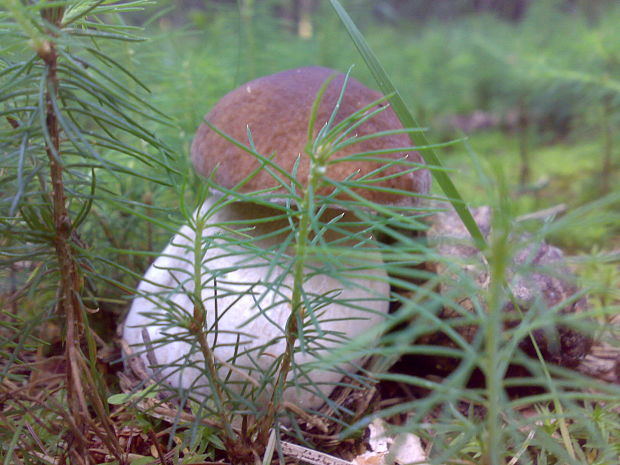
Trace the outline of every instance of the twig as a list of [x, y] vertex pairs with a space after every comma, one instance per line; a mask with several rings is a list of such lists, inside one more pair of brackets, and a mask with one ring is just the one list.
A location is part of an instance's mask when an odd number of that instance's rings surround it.
[[162, 465], [167, 465], [164, 452], [162, 450], [158, 440], [153, 431], [149, 429], [148, 434], [149, 437], [157, 452], [158, 458], [161, 464]]
[[519, 459], [527, 449], [529, 445], [535, 434], [535, 430], [531, 430], [528, 434], [527, 438], [526, 439], [517, 453], [507, 464], [508, 465], [516, 465]]
[[351, 462], [339, 458], [298, 445], [283, 441], [281, 444], [282, 453], [287, 456], [291, 457], [311, 465], [351, 465]]
[[295, 404], [291, 402], [287, 401], [282, 401], [282, 407], [287, 409], [294, 413], [299, 417], [309, 424], [315, 427], [324, 433], [328, 433], [328, 429], [324, 422], [323, 422], [318, 418], [314, 416], [309, 414], [302, 408]]
[[265, 450], [265, 452], [263, 456], [262, 465], [269, 465], [272, 461], [273, 454], [275, 449], [276, 441], [276, 437], [275, 430], [272, 430], [267, 444]]
[[256, 388], [260, 388], [260, 383], [255, 379], [242, 370], [227, 362], [218, 357], [214, 353], [214, 359], [220, 364], [225, 367], [256, 387]]
[[[141, 333], [144, 345], [146, 349], [146, 356], [150, 366], [153, 367], [158, 367], [158, 362], [152, 346], [152, 342], [148, 330], [143, 327]], [[160, 372], [153, 368], [151, 377], [158, 385], [162, 385], [163, 379]]]
[[535, 220], [547, 218], [564, 212], [567, 210], [567, 205], [563, 203], [545, 209], [530, 213], [522, 215], [516, 218], [516, 222], [521, 222], [529, 220]]
[[25, 422], [25, 424], [26, 428], [38, 446], [41, 450], [41, 451], [45, 456], [49, 456], [49, 454], [47, 450], [36, 432], [29, 422]]

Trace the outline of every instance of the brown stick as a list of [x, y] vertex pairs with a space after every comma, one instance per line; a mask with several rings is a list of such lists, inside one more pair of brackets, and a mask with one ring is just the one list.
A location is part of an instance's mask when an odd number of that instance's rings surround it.
[[80, 289], [79, 275], [70, 242], [71, 222], [66, 205], [66, 199], [63, 181], [63, 169], [60, 159], [60, 132], [59, 123], [52, 103], [58, 92], [57, 60], [58, 56], [53, 42], [47, 42], [45, 47], [38, 51], [47, 68], [46, 111], [46, 127], [49, 138], [46, 142], [46, 151], [50, 165], [50, 174], [52, 189], [52, 212], [55, 232], [54, 245], [59, 267], [60, 281], [56, 311], [66, 317], [65, 357], [67, 369], [66, 380], [68, 407], [78, 431], [72, 432], [71, 460], [82, 464], [87, 458], [87, 445], [83, 439], [88, 419], [88, 411], [81, 394], [83, 390], [79, 373], [79, 362], [74, 358], [80, 354], [79, 346], [83, 331], [80, 306], [77, 296]]
[[[86, 369], [80, 347], [84, 334], [84, 326], [82, 318], [82, 307], [79, 297], [82, 285], [79, 267], [72, 246], [72, 222], [68, 211], [63, 179], [63, 168], [61, 160], [60, 129], [59, 123], [52, 101], [58, 95], [57, 54], [54, 42], [48, 42], [38, 53], [47, 67], [46, 112], [46, 127], [49, 137], [46, 141], [46, 151], [50, 165], [50, 174], [52, 189], [52, 213], [55, 233], [54, 246], [58, 262], [60, 278], [56, 311], [65, 317], [65, 333], [66, 386], [68, 409], [72, 420], [70, 424], [71, 436], [67, 441], [70, 445], [69, 454], [71, 463], [80, 464], [89, 462], [87, 431], [92, 421], [88, 408], [87, 397], [92, 400], [98, 396], [94, 381], [87, 378], [88, 387], [84, 388], [82, 375]], [[101, 437], [115, 457], [121, 461], [120, 448], [99, 398], [94, 402], [99, 418], [103, 423], [108, 437]]]

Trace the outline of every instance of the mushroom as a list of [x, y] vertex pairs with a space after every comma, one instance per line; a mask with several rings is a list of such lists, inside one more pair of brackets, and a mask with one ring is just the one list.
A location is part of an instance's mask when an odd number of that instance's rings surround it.
[[[198, 130], [192, 146], [192, 160], [197, 173], [209, 177], [226, 192], [236, 188], [245, 193], [261, 191], [256, 203], [235, 200], [229, 196], [212, 194], [194, 215], [207, 215], [207, 230], [202, 232], [202, 300], [206, 309], [206, 336], [229, 390], [240, 393], [243, 385], [252, 382], [266, 400], [270, 387], [265, 387], [257, 374], [273, 372], [275, 360], [285, 349], [284, 328], [291, 312], [291, 290], [294, 278], [287, 258], [295, 254], [289, 244], [293, 219], [281, 215], [286, 191], [267, 170], [260, 170], [244, 184], [238, 184], [261, 166], [258, 160], [203, 123]], [[328, 226], [320, 239], [334, 246], [329, 252], [335, 259], [324, 262], [312, 255], [306, 265], [303, 285], [305, 322], [289, 378], [296, 381], [284, 393], [284, 399], [303, 408], [318, 408], [356, 360], [328, 369], [308, 369], [308, 364], [344, 342], [361, 336], [379, 324], [387, 314], [390, 291], [383, 261], [367, 230], [350, 226], [359, 222], [354, 213], [332, 205], [323, 211], [320, 224]], [[123, 338], [139, 353], [146, 366], [173, 387], [191, 389], [193, 394], [210, 394], [209, 384], [200, 367], [205, 362], [195, 342], [169, 314], [187, 318], [193, 313], [195, 230], [184, 225], [145, 275], [125, 321]], [[285, 71], [251, 81], [224, 96], [206, 117], [211, 126], [239, 141], [248, 141], [248, 127], [257, 152], [269, 157], [304, 185], [311, 167], [305, 150], [310, 112], [318, 91], [334, 71], [316, 66]], [[396, 195], [395, 190], [424, 194], [430, 189], [430, 176], [417, 152], [385, 154], [386, 163], [406, 157], [421, 166], [417, 171], [394, 163], [376, 175], [387, 190], [355, 189], [356, 193], [379, 204], [412, 206], [417, 197]], [[334, 124], [382, 97], [382, 95], [349, 78]], [[334, 154], [335, 159], [356, 153], [410, 146], [408, 135], [400, 133], [362, 140]], [[325, 176], [338, 181], [372, 175], [384, 162], [367, 160], [349, 161], [328, 165]], [[390, 107], [355, 128], [357, 137], [403, 128]], [[338, 100], [345, 78], [341, 73], [328, 84], [318, 109], [316, 129], [328, 120]], [[328, 196], [334, 187], [323, 185], [316, 194]], [[355, 246], [355, 258], [343, 252]]]

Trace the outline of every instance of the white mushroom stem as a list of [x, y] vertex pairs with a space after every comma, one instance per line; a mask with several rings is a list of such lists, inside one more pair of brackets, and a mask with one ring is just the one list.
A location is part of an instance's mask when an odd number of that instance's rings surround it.
[[[196, 241], [196, 231], [184, 225], [145, 275], [125, 322], [124, 338], [142, 358], [146, 366], [153, 370], [171, 386], [190, 389], [193, 394], [206, 395], [210, 393], [202, 353], [187, 328], [194, 312], [192, 298], [198, 285], [206, 313], [207, 340], [219, 365], [219, 373], [231, 393], [240, 393], [244, 385], [252, 384], [258, 398], [267, 399], [270, 387], [264, 387], [265, 376], [273, 377], [278, 358], [286, 348], [285, 327], [291, 311], [291, 298], [294, 285], [291, 256], [293, 248], [290, 220], [283, 215], [278, 219], [270, 219], [278, 213], [272, 209], [248, 203], [231, 203], [217, 210], [217, 198], [209, 198], [197, 214], [211, 213], [207, 220], [207, 228], [201, 232], [202, 240]], [[356, 258], [334, 251], [325, 264], [310, 260], [306, 266], [303, 294], [304, 329], [300, 333], [290, 379], [294, 379], [295, 388], [285, 390], [284, 399], [306, 408], [318, 408], [323, 402], [317, 391], [326, 397], [355, 361], [329, 369], [309, 370], [303, 368], [330, 350], [366, 332], [381, 322], [388, 309], [389, 287], [381, 256], [372, 245], [366, 244], [356, 248]], [[343, 237], [332, 230], [324, 234], [325, 243], [337, 241], [339, 247], [353, 244], [353, 240], [343, 241]], [[326, 212], [335, 217], [343, 212]], [[147, 341], [143, 336], [143, 327], [148, 333]], [[339, 222], [347, 221], [347, 213]], [[196, 260], [196, 252], [202, 255]]]

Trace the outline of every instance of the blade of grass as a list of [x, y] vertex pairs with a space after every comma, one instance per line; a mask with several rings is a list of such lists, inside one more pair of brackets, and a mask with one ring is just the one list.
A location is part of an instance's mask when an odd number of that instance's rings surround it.
[[[419, 127], [417, 122], [388, 76], [378, 59], [351, 18], [338, 0], [330, 0], [331, 4], [372, 74], [381, 90], [385, 95], [390, 95], [389, 100], [394, 111], [405, 128]], [[485, 239], [456, 187], [445, 170], [431, 170], [435, 179], [445, 194], [475, 242], [476, 246], [481, 250], [485, 249], [487, 245]], [[425, 158], [432, 165], [442, 168], [442, 164], [435, 151], [431, 149], [425, 152]], [[411, 132], [409, 135], [414, 145], [430, 145], [424, 133], [420, 132], [414, 136]]]

